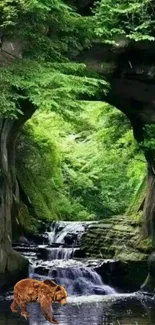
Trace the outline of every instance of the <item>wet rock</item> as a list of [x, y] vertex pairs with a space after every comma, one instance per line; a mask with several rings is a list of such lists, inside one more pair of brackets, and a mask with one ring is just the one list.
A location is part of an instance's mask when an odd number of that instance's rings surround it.
[[47, 233], [42, 233], [44, 234], [36, 234], [32, 236], [33, 235], [29, 235], [28, 238], [31, 242], [31, 243], [39, 245], [46, 244], [48, 244], [48, 237]]
[[106, 295], [107, 294], [104, 288], [97, 286], [95, 287], [93, 287], [94, 294], [99, 295]]
[[74, 253], [74, 258], [85, 258], [86, 256], [86, 254], [84, 250], [80, 249], [76, 249]]
[[35, 273], [39, 274], [40, 275], [45, 275], [43, 276], [48, 275], [49, 269], [47, 266], [39, 266], [35, 268]]
[[148, 274], [146, 279], [144, 283], [142, 284], [141, 289], [143, 291], [150, 292], [154, 292], [155, 294], [155, 253], [153, 253], [149, 256], [148, 261]]
[[48, 244], [48, 235], [45, 231], [45, 233], [39, 234], [27, 234], [27, 237], [23, 236], [21, 236], [16, 240], [13, 241], [13, 245], [15, 246], [19, 245], [17, 246], [29, 246], [27, 247], [33, 246], [45, 244]]
[[64, 243], [67, 245], [72, 246], [76, 241], [77, 243], [77, 238], [78, 238], [77, 234], [72, 233], [68, 233], [64, 238]]
[[131, 292], [139, 290], [142, 283], [147, 275], [147, 262], [145, 261], [118, 261], [110, 260], [108, 261], [104, 261], [99, 265], [94, 267], [94, 269], [102, 278], [104, 283], [105, 283], [115, 288], [120, 291]]
[[20, 246], [20, 244], [23, 245], [28, 245], [29, 246], [30, 245], [30, 241], [25, 237], [24, 236], [20, 236], [20, 237], [17, 242]]

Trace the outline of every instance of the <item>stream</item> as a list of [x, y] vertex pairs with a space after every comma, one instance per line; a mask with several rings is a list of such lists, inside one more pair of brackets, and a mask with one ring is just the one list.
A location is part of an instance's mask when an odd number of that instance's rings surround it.
[[[139, 292], [131, 293], [126, 293], [120, 292], [118, 288], [114, 288], [108, 284], [104, 283], [104, 279], [95, 271], [95, 266], [101, 261], [90, 260], [82, 256], [79, 247], [79, 242], [82, 234], [89, 226], [90, 222], [53, 222], [39, 244], [15, 244], [14, 248], [28, 258], [30, 262], [29, 273], [29, 277], [39, 279], [51, 278], [60, 284], [64, 284], [69, 294], [67, 305], [61, 306], [55, 303], [53, 307], [55, 318], [59, 321], [60, 325], [142, 325], [155, 325], [155, 301], [151, 296], [145, 295]], [[18, 314], [13, 314], [10, 309], [10, 304], [13, 296], [11, 292], [0, 298], [0, 325], [20, 325], [24, 324], [37, 325], [49, 325], [50, 323], [46, 321], [41, 312], [39, 304], [35, 303], [28, 306], [28, 310], [32, 316], [29, 320], [26, 320]]]

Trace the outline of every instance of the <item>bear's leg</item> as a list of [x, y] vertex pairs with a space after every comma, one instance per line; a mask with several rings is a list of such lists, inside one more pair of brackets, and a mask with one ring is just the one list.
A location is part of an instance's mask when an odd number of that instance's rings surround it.
[[41, 299], [40, 299], [39, 303], [40, 302], [42, 312], [44, 316], [49, 322], [54, 324], [58, 324], [59, 322], [55, 319], [51, 310], [51, 302], [47, 302], [49, 301], [45, 298]]
[[18, 312], [17, 307], [18, 305], [15, 299], [14, 299], [10, 307], [12, 311], [12, 312], [17, 313]]
[[18, 304], [21, 309], [21, 314], [24, 318], [25, 317], [26, 320], [29, 316], [30, 318], [30, 315], [27, 311], [26, 307], [27, 307], [25, 302], [21, 300], [22, 301], [18, 302]]

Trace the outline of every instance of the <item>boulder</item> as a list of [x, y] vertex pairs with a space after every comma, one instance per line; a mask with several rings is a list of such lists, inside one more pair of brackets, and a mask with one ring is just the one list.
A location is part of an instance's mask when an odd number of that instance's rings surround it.
[[28, 277], [28, 269], [29, 263], [28, 259], [27, 259], [18, 253], [19, 252], [12, 251], [12, 252], [9, 256], [8, 260], [7, 269], [6, 271], [2, 273], [1, 271], [0, 276], [0, 292], [3, 292], [9, 289], [15, 285], [15, 283], [23, 278]]

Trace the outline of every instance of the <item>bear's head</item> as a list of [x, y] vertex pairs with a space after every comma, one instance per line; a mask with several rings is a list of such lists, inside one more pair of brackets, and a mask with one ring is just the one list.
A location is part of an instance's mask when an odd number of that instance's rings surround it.
[[61, 303], [63, 305], [67, 303], [67, 297], [68, 295], [66, 290], [64, 286], [62, 284], [62, 286], [57, 284], [52, 280], [45, 280], [44, 283], [46, 284], [50, 287], [50, 291], [52, 296], [53, 301]]

